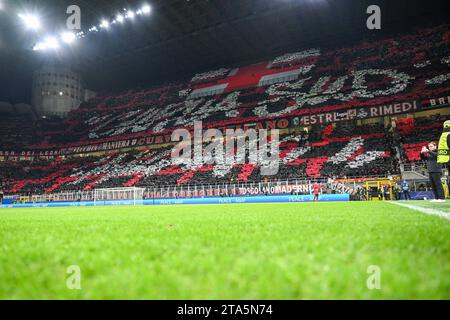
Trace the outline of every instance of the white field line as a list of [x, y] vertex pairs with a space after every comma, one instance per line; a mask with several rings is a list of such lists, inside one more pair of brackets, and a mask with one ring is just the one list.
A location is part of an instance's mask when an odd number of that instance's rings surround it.
[[391, 203], [400, 206], [408, 208], [412, 210], [418, 211], [429, 215], [434, 215], [450, 220], [450, 213], [449, 213], [434, 209], [421, 207], [403, 203], [395, 202], [389, 202]]

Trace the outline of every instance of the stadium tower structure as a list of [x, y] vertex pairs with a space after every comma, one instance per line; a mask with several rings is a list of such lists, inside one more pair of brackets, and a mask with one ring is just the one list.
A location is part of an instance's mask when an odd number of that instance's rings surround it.
[[84, 88], [82, 77], [67, 66], [51, 65], [45, 65], [34, 72], [32, 90], [32, 103], [36, 111], [39, 116], [53, 116], [66, 117], [70, 111], [77, 109], [81, 104], [95, 96], [94, 92]]

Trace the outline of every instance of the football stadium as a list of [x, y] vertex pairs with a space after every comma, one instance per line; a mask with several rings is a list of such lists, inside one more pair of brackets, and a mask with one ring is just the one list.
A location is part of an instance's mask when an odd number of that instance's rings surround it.
[[[0, 0], [0, 229], [0, 300], [429, 300], [450, 300], [450, 19], [446, 1], [251, 0], [13, 0]], [[272, 313], [271, 309], [252, 307], [233, 314]], [[195, 315], [196, 310], [185, 307], [177, 313]]]

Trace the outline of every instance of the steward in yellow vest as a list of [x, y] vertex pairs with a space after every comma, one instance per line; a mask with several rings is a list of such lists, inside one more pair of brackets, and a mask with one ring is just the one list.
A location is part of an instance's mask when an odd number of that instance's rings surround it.
[[440, 138], [440, 140], [438, 146], [438, 153], [437, 162], [441, 164], [445, 164], [450, 162], [450, 152], [449, 148], [450, 134], [450, 120], [444, 123], [444, 129], [443, 133]]

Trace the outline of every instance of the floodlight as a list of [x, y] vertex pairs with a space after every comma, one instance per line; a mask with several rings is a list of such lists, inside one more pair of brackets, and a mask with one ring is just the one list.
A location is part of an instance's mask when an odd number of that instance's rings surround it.
[[100, 26], [100, 27], [104, 29], [108, 29], [110, 25], [110, 23], [106, 20], [102, 20]]
[[151, 6], [149, 5], [144, 5], [141, 10], [143, 14], [144, 13], [145, 14], [149, 14], [151, 11]]
[[37, 30], [40, 29], [41, 25], [39, 18], [37, 16], [29, 14], [19, 14], [19, 16], [25, 25], [27, 29]]
[[65, 43], [70, 44], [76, 41], [76, 35], [70, 32], [63, 32], [61, 35], [61, 40]]
[[47, 47], [45, 43], [44, 42], [40, 42], [36, 44], [33, 48], [34, 51], [39, 51], [47, 49]]
[[[117, 13], [116, 17], [112, 20], [104, 19], [101, 20], [99, 26], [91, 26], [86, 33], [98, 32], [102, 29], [108, 29], [118, 23], [122, 24], [127, 19], [134, 19], [138, 15], [148, 15], [152, 12], [152, 8], [149, 4], [145, 4], [136, 11], [125, 8], [123, 8], [123, 12]], [[62, 43], [71, 44], [75, 42], [79, 38], [83, 38], [86, 36], [85, 32], [79, 32], [75, 33], [67, 31], [62, 33], [58, 36], [49, 36], [42, 41], [39, 42], [34, 45], [33, 50], [38, 51], [52, 49], [56, 50], [60, 47]], [[19, 16], [25, 24], [27, 28], [37, 30], [42, 26], [38, 16], [29, 14], [19, 14]]]
[[51, 49], [58, 49], [60, 45], [58, 39], [52, 36], [50, 36], [46, 38], [44, 42], [45, 47]]
[[124, 18], [123, 15], [119, 14], [116, 16], [116, 21], [120, 23], [123, 23], [124, 22]]

